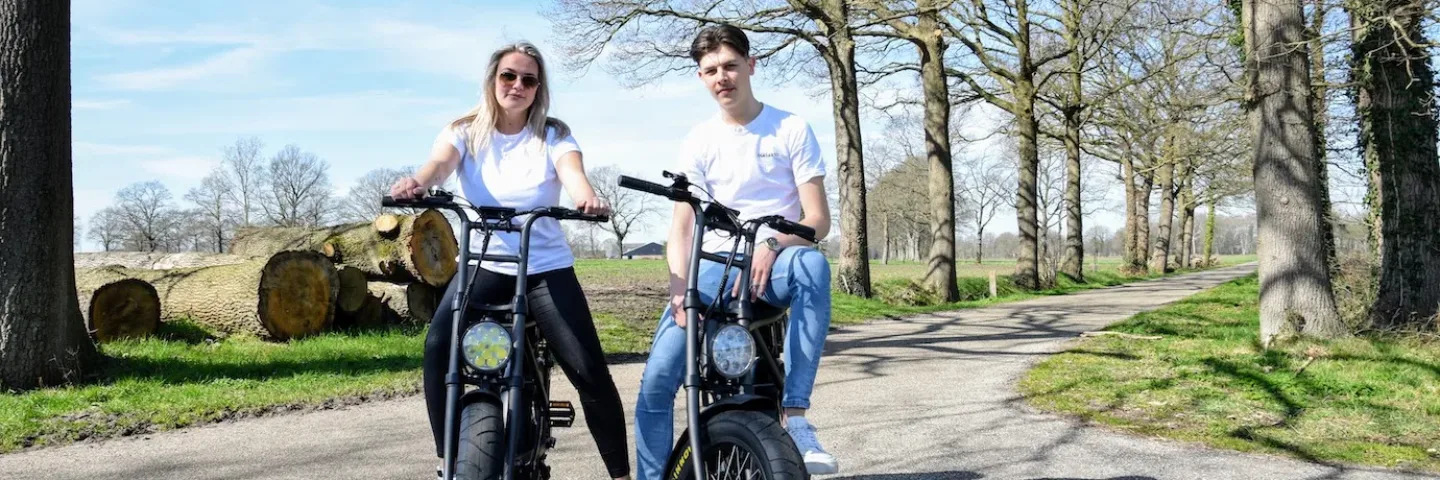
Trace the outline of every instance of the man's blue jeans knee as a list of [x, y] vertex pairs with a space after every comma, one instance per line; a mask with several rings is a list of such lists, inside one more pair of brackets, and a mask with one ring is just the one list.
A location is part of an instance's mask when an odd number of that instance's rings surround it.
[[[782, 251], [776, 259], [763, 300], [776, 306], [788, 306], [790, 315], [784, 351], [786, 374], [785, 394], [782, 403], [783, 407], [808, 409], [819, 362], [828, 331], [831, 316], [830, 267], [822, 253], [812, 247], [790, 247]], [[673, 423], [674, 403], [685, 373], [685, 330], [674, 322], [672, 313], [668, 307], [659, 322], [643, 374], [636, 408], [637, 478], [641, 480], [659, 480], [675, 441]], [[706, 261], [701, 263], [699, 283], [701, 300], [710, 304], [722, 281], [726, 281], [722, 301], [727, 300], [739, 270], [734, 268], [725, 276], [723, 264]]]

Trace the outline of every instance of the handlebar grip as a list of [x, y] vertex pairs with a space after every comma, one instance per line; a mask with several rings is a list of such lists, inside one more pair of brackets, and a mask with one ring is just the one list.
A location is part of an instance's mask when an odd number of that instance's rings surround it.
[[795, 235], [813, 243], [817, 241], [815, 237], [816, 231], [811, 227], [784, 219], [778, 219], [773, 225], [776, 231], [783, 233]]
[[619, 175], [619, 184], [621, 187], [644, 192], [673, 199], [676, 199], [676, 193], [671, 189], [655, 183], [624, 175]]
[[383, 195], [381, 201], [381, 206], [389, 208], [390, 207], [400, 207], [401, 205], [395, 201], [393, 197], [389, 195]]

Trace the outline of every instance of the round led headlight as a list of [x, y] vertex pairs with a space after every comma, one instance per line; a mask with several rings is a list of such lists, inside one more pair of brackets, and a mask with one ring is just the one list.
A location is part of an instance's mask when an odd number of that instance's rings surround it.
[[716, 371], [728, 378], [734, 379], [745, 375], [753, 366], [755, 359], [755, 346], [753, 338], [745, 328], [735, 324], [730, 324], [721, 327], [714, 335], [711, 345], [712, 364]]
[[461, 340], [461, 352], [464, 359], [469, 365], [483, 372], [491, 373], [499, 371], [504, 367], [510, 356], [512, 348], [511, 335], [499, 324], [489, 321], [483, 321], [470, 326]]

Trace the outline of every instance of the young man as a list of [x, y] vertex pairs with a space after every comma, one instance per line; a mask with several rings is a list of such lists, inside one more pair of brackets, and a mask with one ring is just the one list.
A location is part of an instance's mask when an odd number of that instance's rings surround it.
[[[757, 101], [750, 87], [756, 61], [749, 56], [749, 41], [739, 28], [714, 25], [699, 32], [689, 52], [698, 65], [699, 76], [721, 109], [716, 116], [694, 127], [684, 141], [676, 170], [685, 173], [692, 183], [708, 191], [718, 202], [740, 211], [741, 220], [769, 215], [780, 215], [814, 228], [818, 239], [828, 235], [830, 220], [824, 185], [825, 166], [817, 140], [805, 120]], [[753, 287], [756, 298], [771, 304], [790, 307], [790, 325], [783, 354], [787, 375], [784, 393], [785, 427], [801, 451], [810, 474], [837, 474], [838, 462], [823, 449], [805, 415], [830, 321], [830, 269], [822, 253], [805, 239], [761, 228], [753, 261]], [[637, 468], [641, 480], [658, 480], [674, 443], [673, 406], [685, 372], [685, 313], [682, 306], [694, 217], [689, 205], [676, 204], [667, 248], [671, 300], [661, 319], [644, 372], [636, 410]], [[723, 280], [734, 286], [726, 294], [736, 294], [738, 268], [725, 273], [723, 264], [703, 261], [699, 281], [702, 300], [708, 305]], [[728, 256], [735, 239], [706, 234], [705, 251]]]

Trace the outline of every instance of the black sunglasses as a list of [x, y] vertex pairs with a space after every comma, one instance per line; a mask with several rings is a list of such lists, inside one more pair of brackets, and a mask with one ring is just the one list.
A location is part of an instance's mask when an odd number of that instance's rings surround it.
[[536, 76], [528, 75], [521, 76], [511, 71], [506, 71], [499, 74], [499, 78], [506, 83], [512, 83], [519, 79], [523, 87], [527, 89], [534, 88], [540, 83]]

